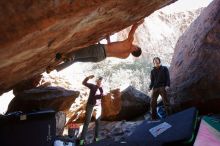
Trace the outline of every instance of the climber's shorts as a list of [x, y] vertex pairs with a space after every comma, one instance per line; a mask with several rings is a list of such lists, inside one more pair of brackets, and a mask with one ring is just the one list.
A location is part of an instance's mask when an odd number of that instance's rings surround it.
[[74, 62], [99, 62], [105, 59], [106, 57], [106, 49], [104, 44], [94, 44], [96, 45], [92, 45], [81, 49], [74, 52], [73, 56], [74, 60]]

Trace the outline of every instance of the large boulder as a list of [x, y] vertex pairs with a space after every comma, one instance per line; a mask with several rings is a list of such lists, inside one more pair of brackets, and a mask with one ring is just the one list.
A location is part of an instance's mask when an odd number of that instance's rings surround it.
[[10, 103], [8, 107], [8, 111], [7, 112], [19, 111], [28, 112], [41, 109], [52, 109], [56, 111], [65, 111], [69, 109], [72, 104], [79, 95], [79, 93], [78, 91], [68, 90], [65, 89], [60, 87], [39, 87], [28, 90], [26, 90], [14, 97], [12, 101]]
[[115, 120], [132, 120], [133, 118], [137, 118], [137, 117], [142, 115], [146, 113], [150, 108], [150, 97], [145, 94], [142, 92], [138, 90], [131, 86], [128, 86], [123, 92], [122, 90], [121, 97], [121, 109], [119, 113], [115, 118]]
[[[220, 102], [218, 102], [220, 97], [220, 68], [217, 63], [220, 62], [220, 0], [214, 0], [208, 7], [204, 9], [200, 16], [192, 23], [190, 27], [180, 38], [176, 45], [175, 50], [170, 69], [171, 83], [171, 90], [170, 95], [172, 103], [177, 104], [181, 104], [185, 102], [188, 105], [206, 108], [208, 110], [210, 105], [208, 101], [216, 102], [215, 106], [218, 107], [220, 106]], [[219, 108], [218, 112], [220, 112]], [[218, 111], [211, 111], [214, 112]]]
[[176, 0], [122, 0], [118, 1], [102, 0], [75, 0], [42, 0], [38, 1], [34, 0], [21, 0], [17, 1], [0, 1], [0, 52], [0, 94], [11, 89], [15, 85], [23, 80], [29, 79], [36, 75], [43, 73], [46, 67], [55, 62], [55, 57], [58, 52], [66, 54], [81, 48], [95, 43], [108, 35], [121, 30], [133, 24], [143, 18], [146, 17], [156, 10], [159, 9]]

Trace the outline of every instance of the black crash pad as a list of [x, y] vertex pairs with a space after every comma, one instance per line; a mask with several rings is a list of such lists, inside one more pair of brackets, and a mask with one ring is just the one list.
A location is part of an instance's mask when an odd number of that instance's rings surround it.
[[[126, 138], [126, 141], [138, 141], [144, 143], [155, 142], [159, 142], [163, 144], [180, 143], [191, 143], [194, 137], [194, 133], [197, 121], [197, 119], [198, 111], [194, 108], [190, 108], [180, 112], [172, 115], [167, 117], [167, 118], [157, 121], [151, 122], [153, 121], [145, 121], [140, 125], [138, 126], [132, 135]], [[167, 123], [172, 126], [157, 136], [155, 137], [150, 133], [149, 129], [151, 129], [163, 123]]]
[[[194, 137], [194, 132], [195, 130], [198, 112], [195, 108], [190, 108], [180, 112], [172, 115], [167, 117], [167, 118], [157, 121], [145, 121], [140, 125], [138, 126], [131, 136], [125, 137], [125, 140], [117, 142], [116, 141], [115, 143], [113, 139], [105, 139], [98, 142], [87, 145], [88, 146], [150, 146], [179, 145], [183, 145], [192, 144]], [[157, 136], [155, 137], [151, 134], [149, 130], [159, 125], [163, 124], [165, 123], [171, 125], [171, 127], [167, 129], [163, 132]]]

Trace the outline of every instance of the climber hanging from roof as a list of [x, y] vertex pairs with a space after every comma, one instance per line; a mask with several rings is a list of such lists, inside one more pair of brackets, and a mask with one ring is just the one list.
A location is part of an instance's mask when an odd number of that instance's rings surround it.
[[[56, 60], [57, 60], [54, 64], [47, 67], [46, 72], [48, 73], [55, 69], [59, 71], [69, 66], [75, 62], [99, 62], [103, 60], [107, 57], [114, 57], [124, 59], [128, 57], [131, 54], [136, 57], [138, 57], [142, 54], [141, 48], [136, 45], [133, 44], [134, 36], [134, 34], [139, 25], [143, 23], [144, 21], [145, 20], [141, 20], [133, 25], [128, 35], [128, 38], [122, 41], [112, 42], [110, 42], [110, 38], [108, 36], [107, 40], [107, 44], [96, 44], [89, 46], [73, 52], [67, 55], [62, 55], [64, 54], [58, 53], [56, 55]], [[65, 63], [60, 64], [60, 60], [61, 60]]]

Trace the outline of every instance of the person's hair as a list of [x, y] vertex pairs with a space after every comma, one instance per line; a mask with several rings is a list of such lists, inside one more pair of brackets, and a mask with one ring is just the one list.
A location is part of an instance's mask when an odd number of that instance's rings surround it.
[[155, 60], [159, 60], [159, 63], [161, 63], [161, 61], [159, 57], [155, 57], [153, 58], [153, 62], [154, 64]]
[[97, 80], [103, 80], [103, 77], [99, 76]]
[[134, 46], [138, 48], [138, 50], [132, 52], [131, 54], [135, 57], [139, 57], [142, 53], [142, 51], [140, 47], [138, 46]]
[[55, 60], [60, 60], [62, 58], [62, 54], [61, 53], [57, 53], [55, 57], [57, 59]]

